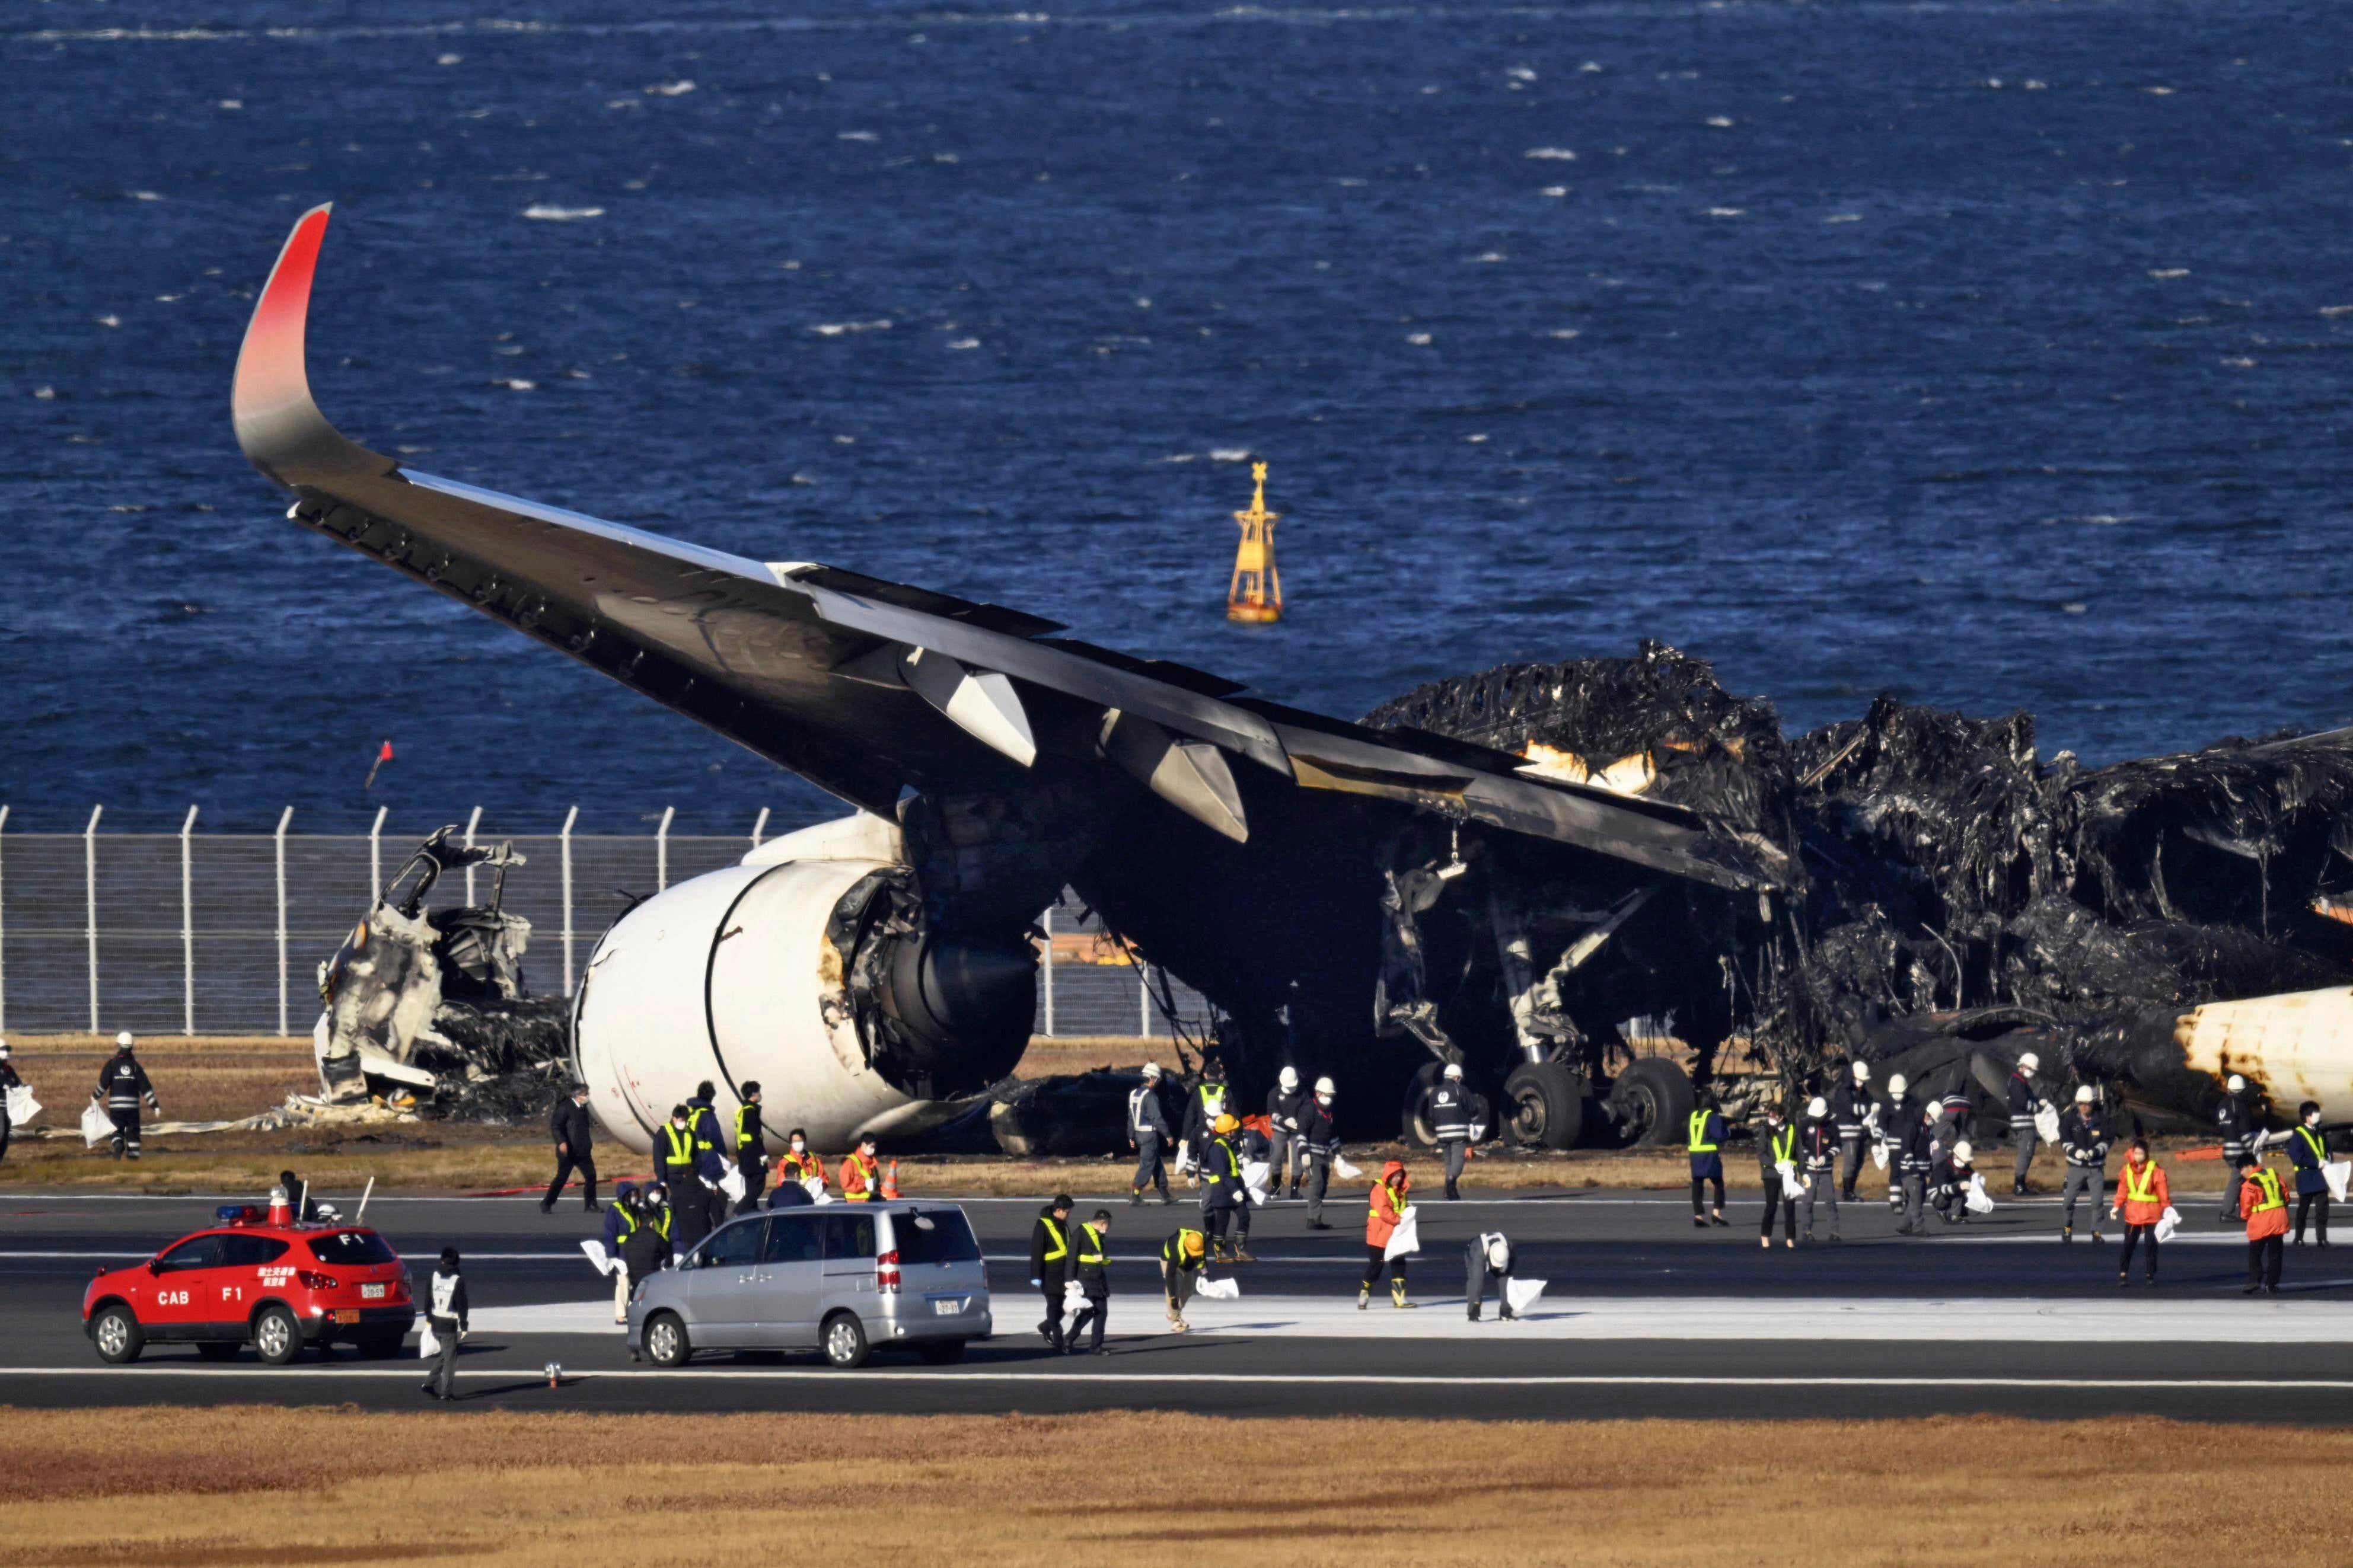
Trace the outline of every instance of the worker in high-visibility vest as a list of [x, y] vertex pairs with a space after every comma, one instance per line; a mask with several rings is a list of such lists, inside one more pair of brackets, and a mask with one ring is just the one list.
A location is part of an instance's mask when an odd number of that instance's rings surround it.
[[[1767, 1109], [1765, 1126], [1758, 1137], [1758, 1157], [1764, 1200], [1759, 1245], [1769, 1250], [1777, 1215], [1785, 1225], [1785, 1247], [1793, 1249], [1796, 1244], [1799, 1180], [1794, 1173], [1797, 1153], [1797, 1130], [1778, 1102]], [[1785, 1178], [1783, 1172], [1793, 1173]]]
[[1408, 1202], [1411, 1180], [1402, 1161], [1387, 1162], [1379, 1182], [1370, 1191], [1366, 1231], [1366, 1264], [1356, 1304], [1360, 1310], [1366, 1309], [1373, 1288], [1378, 1283], [1385, 1265], [1388, 1268], [1393, 1308], [1409, 1310], [1419, 1306], [1407, 1299], [1407, 1263], [1409, 1253], [1401, 1250], [1395, 1258], [1387, 1258], [1387, 1248], [1412, 1205]]
[[786, 1151], [776, 1163], [776, 1175], [779, 1187], [788, 1184], [801, 1187], [806, 1192], [807, 1184], [813, 1180], [819, 1191], [807, 1194], [812, 1200], [821, 1194], [827, 1183], [827, 1173], [823, 1158], [810, 1147], [804, 1129], [793, 1128], [788, 1134]]
[[1159, 1258], [1168, 1321], [1175, 1332], [1189, 1332], [1189, 1325], [1182, 1314], [1207, 1263], [1208, 1251], [1208, 1238], [1203, 1231], [1183, 1226], [1166, 1239]]
[[2284, 1192], [2278, 1174], [2264, 1166], [2260, 1154], [2251, 1152], [2242, 1156], [2238, 1165], [2238, 1193], [2248, 1244], [2248, 1281], [2242, 1294], [2278, 1293], [2288, 1221]]
[[1079, 1353], [1081, 1331], [1092, 1330], [1087, 1351], [1097, 1355], [1107, 1354], [1104, 1339], [1108, 1303], [1107, 1240], [1112, 1217], [1108, 1210], [1097, 1209], [1092, 1221], [1077, 1226], [1073, 1238], [1072, 1275], [1087, 1302], [1071, 1319], [1065, 1344], [1067, 1353]]
[[1032, 1287], [1042, 1291], [1048, 1315], [1038, 1326], [1042, 1338], [1058, 1353], [1066, 1347], [1062, 1319], [1065, 1284], [1072, 1266], [1068, 1218], [1073, 1201], [1066, 1194], [1058, 1195], [1041, 1210], [1033, 1227], [1030, 1260]]
[[[1695, 1226], [1727, 1226], [1729, 1222], [1724, 1217], [1725, 1183], [1720, 1150], [1726, 1138], [1725, 1121], [1713, 1104], [1704, 1100], [1688, 1115], [1686, 1131], [1694, 1220]], [[1715, 1198], [1712, 1211], [1703, 1208], [1703, 1187], [1712, 1182]]]
[[2295, 1171], [2298, 1201], [2295, 1216], [2294, 1245], [2305, 1246], [2307, 1216], [2316, 1221], [2316, 1242], [2322, 1247], [2329, 1247], [2328, 1222], [2331, 1196], [2325, 1172], [2328, 1162], [2325, 1131], [2321, 1128], [2321, 1106], [2308, 1100], [2299, 1106], [2298, 1125], [2291, 1131], [2288, 1147]]
[[860, 1138], [855, 1151], [844, 1158], [839, 1170], [839, 1183], [845, 1201], [858, 1203], [876, 1201], [881, 1196], [881, 1169], [876, 1156], [877, 1140], [871, 1134]]
[[768, 1162], [761, 1117], [761, 1085], [754, 1079], [741, 1085], [742, 1100], [734, 1115], [733, 1157], [744, 1184], [744, 1193], [733, 1207], [735, 1215], [754, 1212], [766, 1184]]
[[2118, 1279], [2120, 1287], [2128, 1287], [2131, 1261], [2137, 1244], [2145, 1238], [2147, 1250], [2147, 1284], [2156, 1285], [2159, 1245], [2156, 1230], [2170, 1204], [2167, 1172], [2152, 1158], [2147, 1140], [2137, 1136], [2128, 1143], [2126, 1160], [2119, 1174], [2116, 1202], [2110, 1208], [2111, 1218], [2121, 1214], [2126, 1225]]

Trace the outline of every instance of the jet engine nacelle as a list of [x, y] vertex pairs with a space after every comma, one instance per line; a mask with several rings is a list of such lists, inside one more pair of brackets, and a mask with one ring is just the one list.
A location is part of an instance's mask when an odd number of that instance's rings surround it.
[[771, 1150], [799, 1126], [818, 1150], [843, 1150], [861, 1135], [913, 1135], [964, 1111], [976, 1095], [1010, 1071], [1028, 1044], [1036, 997], [1036, 956], [1024, 933], [942, 935], [927, 929], [893, 824], [864, 815], [771, 840], [738, 865], [683, 881], [632, 908], [604, 934], [589, 960], [573, 1003], [575, 1062], [600, 1124], [628, 1147], [647, 1152], [660, 1122], [706, 1079], [718, 1085], [721, 1121], [729, 1127], [744, 1082], [758, 1081]]

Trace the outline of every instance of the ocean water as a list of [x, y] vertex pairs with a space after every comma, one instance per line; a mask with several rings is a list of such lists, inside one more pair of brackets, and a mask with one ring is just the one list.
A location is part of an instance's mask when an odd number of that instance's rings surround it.
[[[766, 559], [813, 559], [1055, 616], [1086, 638], [1226, 672], [1286, 701], [1350, 716], [1419, 681], [1504, 660], [1621, 652], [1653, 636], [1714, 658], [1727, 686], [1773, 697], [1793, 729], [1859, 712], [1880, 689], [1976, 712], [2034, 710], [2046, 745], [2099, 760], [2353, 718], [2348, 579], [2353, 98], [2338, 6], [2263, 3], [1375, 5], [1345, 8], [1135, 3], [1024, 13], [892, 5], [294, 4], [287, 0], [24, 0], [0, 25], [0, 793], [13, 830], [174, 825], [194, 802], [210, 827], [351, 828], [387, 804], [399, 831], [487, 807], [489, 829], [634, 832], [669, 805], [686, 832], [819, 815], [823, 799], [752, 756], [291, 524], [230, 439], [226, 391], [252, 293], [297, 213], [337, 202], [311, 321], [313, 387], [347, 431], [421, 467]], [[1273, 628], [1229, 626], [1220, 606], [1251, 457], [1268, 461], [1291, 616]], [[361, 780], [385, 737], [399, 752], [370, 795]]]

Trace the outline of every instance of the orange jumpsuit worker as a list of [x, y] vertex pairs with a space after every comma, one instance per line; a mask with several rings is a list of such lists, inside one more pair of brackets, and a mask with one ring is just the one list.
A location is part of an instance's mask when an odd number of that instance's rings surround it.
[[881, 1193], [881, 1166], [875, 1156], [878, 1142], [871, 1134], [860, 1139], [856, 1152], [845, 1157], [839, 1169], [839, 1183], [846, 1201], [855, 1203], [875, 1201]]
[[1371, 1290], [1379, 1279], [1386, 1261], [1389, 1265], [1393, 1306], [1401, 1310], [1418, 1305], [1406, 1300], [1407, 1259], [1403, 1255], [1392, 1260], [1385, 1259], [1385, 1250], [1407, 1208], [1411, 1180], [1402, 1161], [1391, 1160], [1385, 1165], [1380, 1183], [1371, 1190], [1366, 1230], [1366, 1263], [1357, 1304], [1360, 1310], [1366, 1308]]
[[2121, 1212], [2126, 1224], [2119, 1273], [2119, 1287], [2128, 1286], [2131, 1262], [2137, 1243], [2145, 1237], [2147, 1247], [2147, 1283], [2153, 1287], [2157, 1281], [2158, 1249], [2157, 1228], [2170, 1203], [2166, 1171], [2152, 1159], [2146, 1139], [2136, 1138], [2129, 1143], [2126, 1162], [2120, 1173], [2117, 1202], [2112, 1205], [2111, 1217]]
[[2279, 1175], [2264, 1167], [2259, 1155], [2250, 1152], [2240, 1157], [2238, 1198], [2248, 1241], [2248, 1282], [2242, 1293], [2251, 1295], [2263, 1291], [2277, 1295], [2288, 1222], [2285, 1196]]
[[798, 1185], [815, 1178], [823, 1186], [827, 1174], [822, 1157], [809, 1149], [804, 1130], [796, 1128], [789, 1134], [787, 1152], [777, 1162], [778, 1184], [788, 1183]]

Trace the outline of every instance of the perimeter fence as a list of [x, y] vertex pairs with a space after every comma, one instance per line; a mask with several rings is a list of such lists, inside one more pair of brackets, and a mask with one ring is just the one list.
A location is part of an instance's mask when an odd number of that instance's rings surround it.
[[[0, 1033], [307, 1034], [316, 1016], [315, 975], [424, 837], [411, 828], [388, 832], [383, 813], [365, 836], [297, 833], [290, 806], [271, 835], [202, 833], [193, 807], [178, 834], [107, 833], [100, 806], [80, 834], [11, 833], [0, 805]], [[532, 989], [568, 994], [600, 933], [633, 901], [684, 879], [735, 863], [764, 840], [765, 811], [748, 836], [672, 835], [667, 812], [652, 835], [578, 834], [576, 807], [554, 834], [490, 832], [477, 809], [463, 836], [467, 844], [511, 841], [528, 864], [508, 870], [502, 905], [533, 923], [524, 972]], [[1036, 1032], [1044, 1036], [1151, 1037], [1173, 1032], [1155, 994], [1165, 984], [1180, 1026], [1198, 1035], [1210, 1010], [1198, 992], [1137, 964], [1068, 892], [1039, 921], [1045, 930]], [[487, 900], [493, 870], [474, 867], [444, 877], [434, 903]]]

